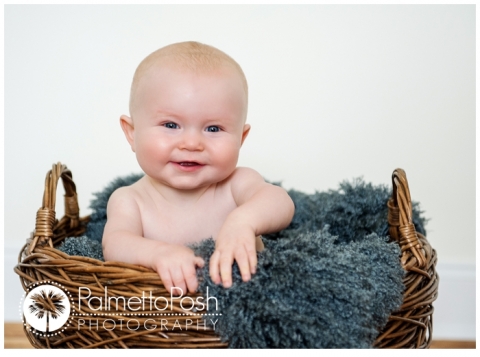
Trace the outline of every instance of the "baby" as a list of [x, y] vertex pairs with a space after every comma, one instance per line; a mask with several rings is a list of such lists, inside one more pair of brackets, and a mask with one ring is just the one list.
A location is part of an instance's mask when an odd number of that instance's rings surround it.
[[127, 262], [151, 268], [157, 272], [168, 290], [178, 296], [177, 290], [195, 292], [198, 286], [195, 267], [203, 267], [205, 262], [186, 245], [210, 237], [216, 241], [215, 250], [210, 261], [210, 275], [213, 282], [227, 288], [232, 285], [232, 264], [237, 261], [243, 281], [248, 281], [256, 271], [257, 259], [256, 251], [263, 247], [259, 235], [278, 231], [289, 225], [294, 213], [294, 204], [284, 189], [265, 182], [260, 174], [250, 168], [236, 167], [240, 149], [250, 130], [250, 125], [246, 123], [248, 94], [246, 78], [240, 66], [230, 57], [214, 47], [194, 42], [184, 42], [170, 45], [153, 52], [142, 61], [134, 74], [130, 99], [130, 116], [121, 115], [120, 124], [145, 176], [132, 185], [118, 189], [111, 195], [107, 209], [108, 218], [103, 235], [104, 259]]

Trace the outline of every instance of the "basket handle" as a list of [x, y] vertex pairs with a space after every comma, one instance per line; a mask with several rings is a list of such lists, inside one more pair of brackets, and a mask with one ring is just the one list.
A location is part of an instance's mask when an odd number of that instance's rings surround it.
[[426, 264], [425, 252], [421, 242], [418, 238], [412, 218], [412, 206], [409, 187], [404, 169], [396, 169], [392, 175], [393, 193], [387, 204], [388, 210], [389, 235], [398, 242], [402, 252], [402, 256], [401, 260], [403, 267], [407, 270], [414, 268], [424, 268]]
[[73, 181], [71, 172], [64, 164], [58, 163], [53, 165], [52, 169], [47, 173], [45, 181], [45, 187], [42, 206], [37, 212], [36, 217], [36, 222], [35, 231], [33, 235], [33, 239], [28, 250], [28, 254], [31, 254], [37, 244], [48, 244], [53, 247], [52, 239], [54, 228], [56, 221], [55, 214], [56, 192], [59, 178], [61, 178], [65, 191], [65, 218], [68, 222], [71, 229], [78, 227], [80, 223], [78, 202], [75, 183]]

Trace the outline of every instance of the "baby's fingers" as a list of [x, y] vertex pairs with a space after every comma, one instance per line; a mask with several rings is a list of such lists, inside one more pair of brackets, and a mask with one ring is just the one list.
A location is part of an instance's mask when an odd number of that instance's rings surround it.
[[249, 262], [250, 266], [250, 270], [251, 274], [255, 274], [258, 262], [257, 257], [257, 251], [255, 245], [246, 248]]
[[194, 261], [195, 266], [198, 266], [199, 268], [203, 268], [205, 264], [204, 260], [200, 257], [196, 257], [195, 256]]
[[249, 281], [251, 278], [251, 273], [252, 273], [250, 265], [250, 258], [246, 249], [241, 249], [235, 253], [235, 259], [239, 267], [243, 282]]
[[171, 292], [173, 287], [173, 283], [169, 272], [167, 269], [167, 271], [163, 271], [159, 273], [160, 277], [165, 288], [168, 292]]
[[195, 266], [191, 265], [192, 266], [184, 266], [182, 269], [185, 280], [188, 290], [192, 293], [196, 292], [198, 286], [198, 282], [196, 274]]
[[223, 254], [220, 258], [220, 272], [222, 283], [225, 288], [228, 288], [232, 286], [232, 271], [233, 257], [229, 254], [230, 255]]
[[172, 278], [174, 287], [170, 290], [171, 294], [177, 296], [181, 296], [185, 291], [186, 293], [186, 288], [185, 279], [183, 275], [183, 271], [179, 268], [169, 272]]
[[219, 271], [219, 261], [220, 255], [218, 251], [216, 250], [212, 255], [210, 259], [210, 265], [209, 263], [210, 269], [210, 276], [212, 280], [215, 284], [220, 284], [221, 281]]

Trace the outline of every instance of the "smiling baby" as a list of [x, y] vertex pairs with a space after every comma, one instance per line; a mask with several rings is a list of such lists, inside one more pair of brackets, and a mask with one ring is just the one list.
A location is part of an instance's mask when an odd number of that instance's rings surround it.
[[265, 182], [261, 175], [251, 168], [237, 167], [240, 149], [250, 130], [250, 125], [246, 123], [248, 96], [247, 82], [241, 67], [230, 57], [216, 48], [195, 42], [183, 42], [164, 47], [147, 56], [137, 68], [132, 83], [130, 101], [130, 116], [122, 115], [119, 122], [145, 176], [132, 185], [116, 190], [109, 199], [107, 210], [107, 221], [103, 237], [104, 259], [141, 265], [156, 270], [169, 292], [175, 287], [193, 292], [197, 289], [196, 267], [203, 267], [205, 262], [186, 245], [211, 237], [216, 241], [216, 248], [210, 260], [210, 276], [214, 282], [228, 288], [232, 283], [232, 264], [237, 261], [243, 281], [248, 281], [256, 270], [257, 252], [262, 246], [260, 235], [278, 231], [288, 226], [294, 214], [294, 204], [284, 189]]

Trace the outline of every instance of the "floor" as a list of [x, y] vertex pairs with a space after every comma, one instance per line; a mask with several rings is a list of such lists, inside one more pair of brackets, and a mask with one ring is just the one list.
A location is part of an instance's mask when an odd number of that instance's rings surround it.
[[[23, 329], [21, 324], [17, 323], [4, 323], [4, 349], [23, 349], [32, 348], [28, 340], [24, 334]], [[448, 341], [442, 340], [440, 341], [433, 341], [431, 347], [433, 349], [476, 349], [476, 341]]]

